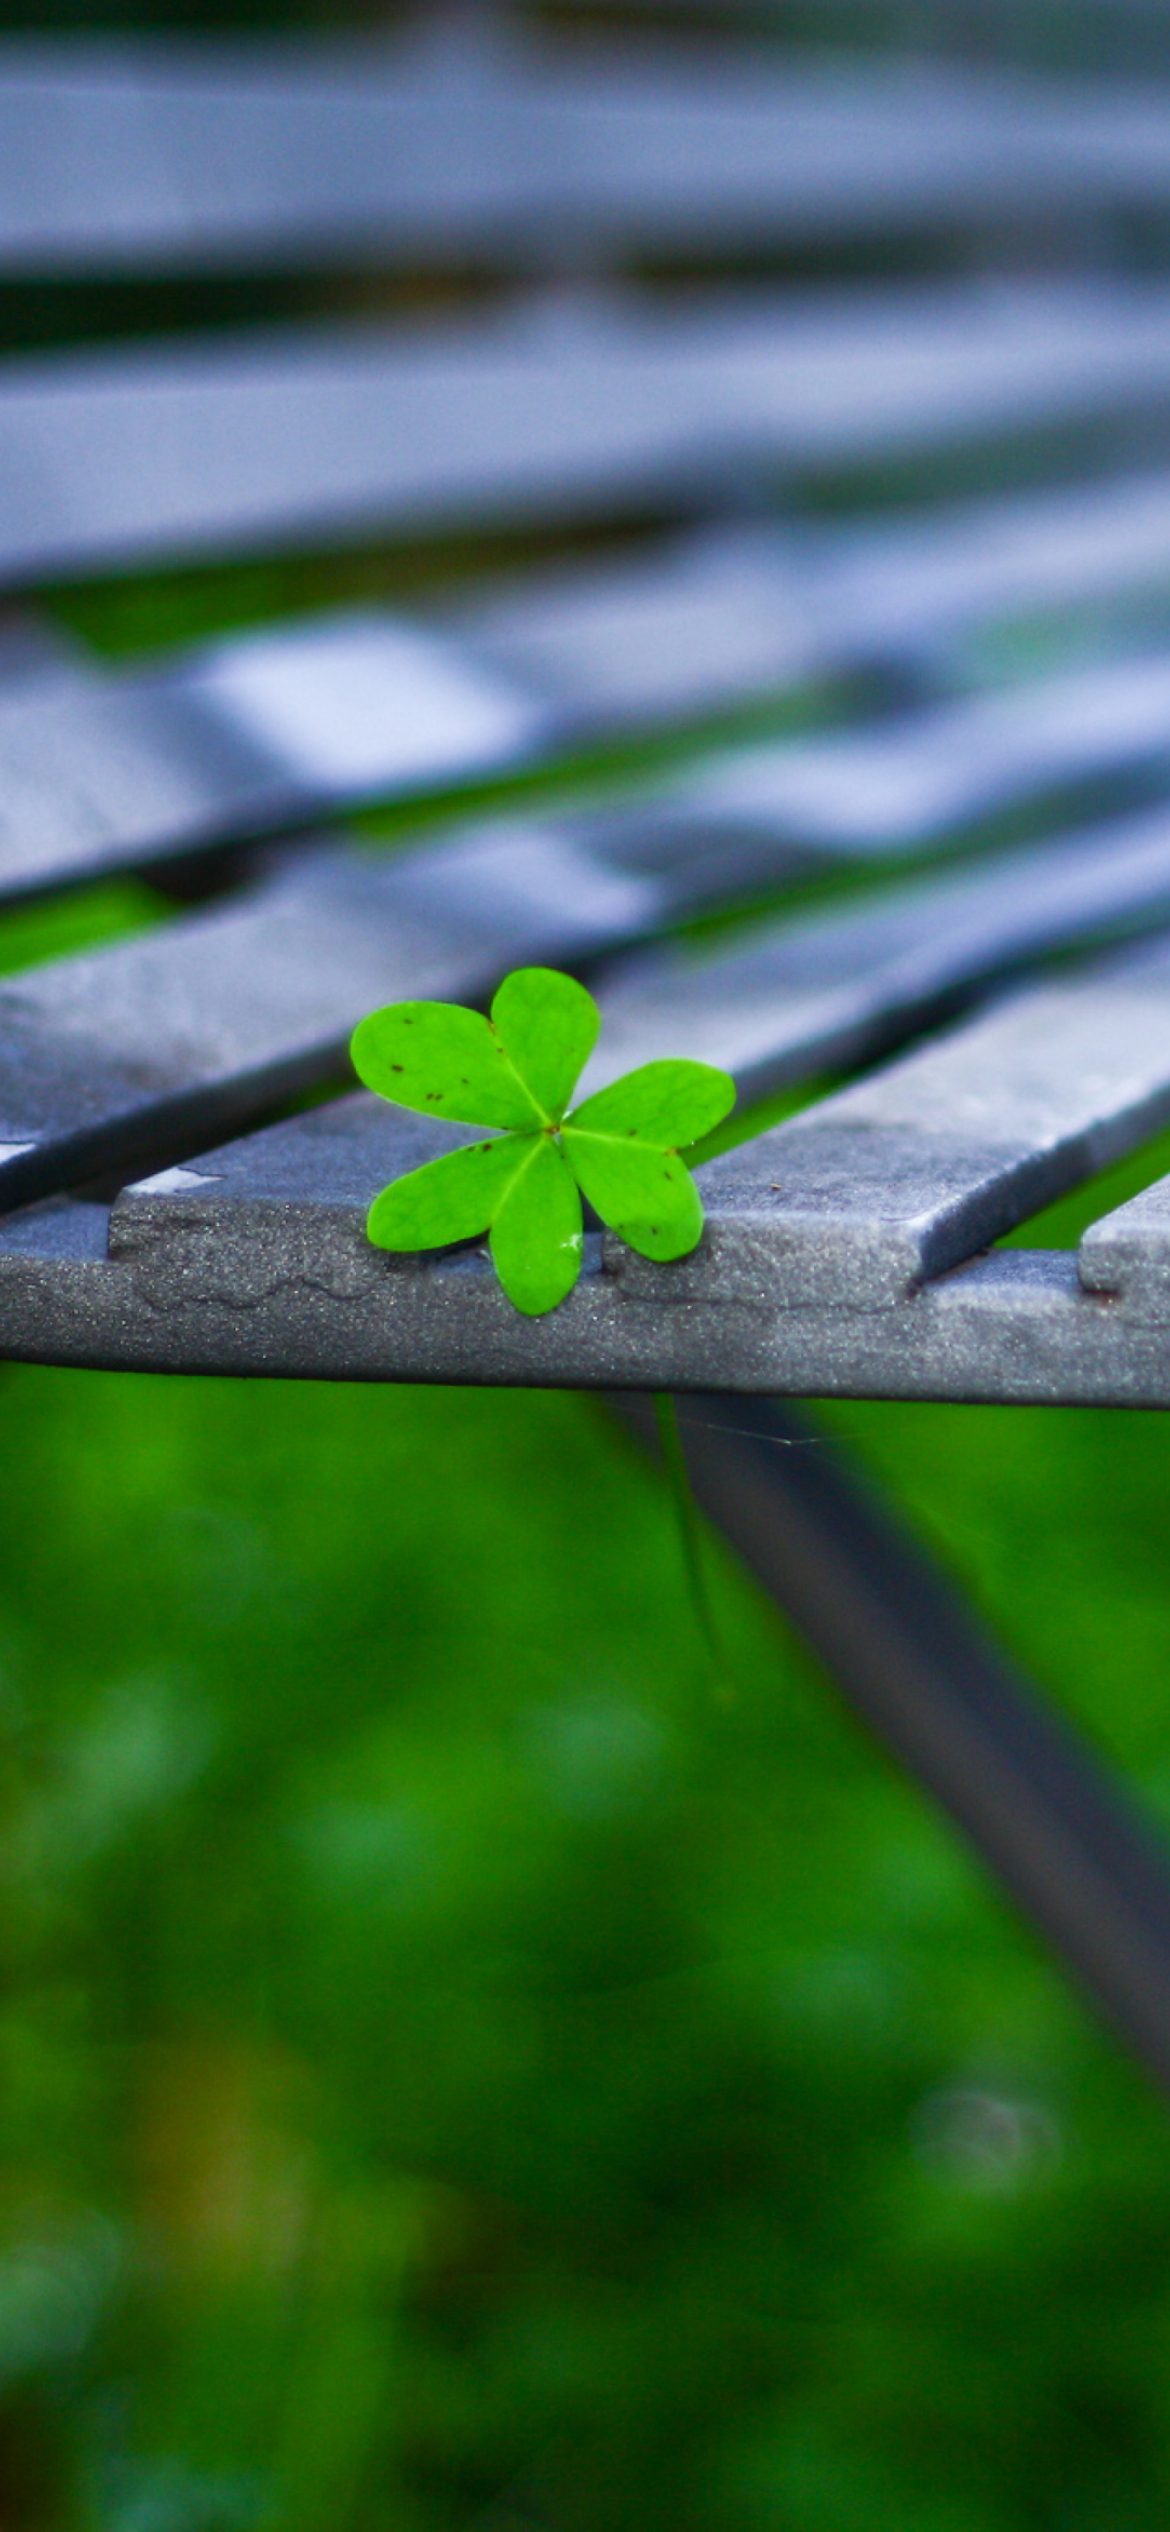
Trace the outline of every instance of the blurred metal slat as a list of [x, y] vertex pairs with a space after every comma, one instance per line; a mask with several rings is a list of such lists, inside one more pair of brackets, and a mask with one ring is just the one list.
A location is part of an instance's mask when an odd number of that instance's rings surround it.
[[655, 510], [735, 485], [746, 464], [769, 471], [863, 462], [1059, 425], [1084, 426], [1170, 408], [1170, 303], [1161, 289], [1050, 287], [1046, 289], [881, 291], [746, 310], [732, 302], [657, 317], [579, 301], [526, 317], [408, 335], [325, 329], [7, 359], [0, 367], [0, 576], [14, 580], [107, 569], [115, 564], [327, 542], [379, 533], [607, 515], [641, 505]]
[[785, 837], [815, 853], [853, 857], [902, 855], [960, 837], [966, 826], [1093, 778], [1170, 767], [1170, 653], [1135, 657], [1066, 675], [808, 739], [786, 738], [725, 756], [681, 779], [654, 817], [662, 830], [688, 829], [715, 852], [731, 843], [746, 851], [756, 838], [765, 852]]
[[[373, 607], [298, 621], [203, 645], [159, 666], [111, 672], [89, 661], [52, 659], [0, 702], [0, 896], [190, 851], [201, 843], [261, 832], [369, 798], [420, 795], [499, 769], [523, 766], [570, 737], [574, 718], [521, 685], [522, 670], [479, 659], [473, 628], [422, 628]], [[708, 859], [726, 888], [732, 864], [766, 880], [803, 855], [908, 852], [962, 831], [973, 819], [1091, 778], [1170, 763], [1170, 666], [1165, 655], [1139, 656], [996, 695], [978, 696], [877, 725], [734, 751], [675, 780], [662, 797], [617, 813], [607, 822], [617, 850], [647, 860]], [[789, 590], [789, 627], [776, 643], [776, 677], [846, 664], [800, 635], [796, 587]], [[656, 681], [663, 665], [644, 628], [636, 649]], [[635, 575], [618, 571], [619, 587], [630, 593]], [[614, 675], [630, 664], [619, 648]]]
[[[945, 1014], [956, 998], [1056, 951], [1112, 934], [1141, 930], [1164, 917], [1170, 905], [1170, 809], [1159, 808], [1140, 816], [870, 895], [834, 910], [759, 924], [722, 947], [685, 944], [651, 950], [610, 966], [597, 989], [606, 1021], [603, 1040], [585, 1078], [587, 1086], [686, 1045], [695, 1056], [733, 1071], [744, 1097], [757, 1096], [796, 1080], [868, 1061], [900, 1034]], [[689, 859], [684, 838], [667, 831], [654, 855], [627, 854], [623, 866], [665, 876], [681, 898], [710, 887], [713, 868], [722, 868], [728, 887], [763, 875], [763, 856], [742, 857], [732, 844], [718, 864], [705, 848]]]
[[1066, 128], [1033, 84], [968, 72], [888, 67], [870, 75], [835, 65], [709, 60], [699, 71], [591, 54], [563, 61], [499, 25], [474, 31], [466, 15], [458, 25], [386, 44], [217, 43], [5, 40], [0, 47], [0, 275], [284, 268], [340, 260], [438, 262], [477, 253], [530, 264], [545, 235], [554, 253], [729, 249], [969, 224], [1108, 201], [1134, 185], [1123, 150]]
[[440, 637], [371, 608], [289, 624], [209, 644], [161, 667], [113, 674], [79, 657], [50, 663], [0, 694], [0, 899], [182, 855], [197, 847], [291, 825], [368, 798], [422, 795], [533, 760], [550, 735], [550, 714]]
[[745, 519], [704, 526], [628, 561], [554, 566], [445, 610], [445, 623], [483, 661], [585, 721], [684, 715], [738, 702], [809, 679], [827, 667], [879, 660], [937, 674], [965, 644], [994, 628], [1039, 617], [1052, 630], [1088, 610], [1139, 610], [1170, 598], [1170, 480], [1153, 471], [1021, 495], [952, 503], [933, 510], [824, 528]]

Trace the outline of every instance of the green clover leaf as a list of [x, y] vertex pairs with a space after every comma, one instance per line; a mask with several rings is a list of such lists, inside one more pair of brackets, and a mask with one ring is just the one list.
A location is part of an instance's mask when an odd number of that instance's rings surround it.
[[690, 1253], [701, 1236], [703, 1216], [699, 1194], [679, 1152], [718, 1125], [735, 1103], [735, 1087], [727, 1073], [687, 1058], [647, 1063], [570, 1110], [568, 1103], [599, 1032], [598, 1008], [585, 987], [558, 971], [527, 967], [506, 977], [493, 1000], [490, 1019], [459, 1006], [420, 1001], [395, 1004], [362, 1020], [351, 1041], [354, 1068], [367, 1087], [395, 1103], [426, 1114], [501, 1129], [490, 1138], [447, 1154], [395, 1180], [375, 1199], [366, 1224], [371, 1243], [391, 1251], [418, 1252], [490, 1235], [492, 1257], [502, 1286], [518, 1310], [535, 1317], [557, 1307], [578, 1281], [583, 1250], [581, 1194], [629, 1245], [653, 1260], [667, 1261]]

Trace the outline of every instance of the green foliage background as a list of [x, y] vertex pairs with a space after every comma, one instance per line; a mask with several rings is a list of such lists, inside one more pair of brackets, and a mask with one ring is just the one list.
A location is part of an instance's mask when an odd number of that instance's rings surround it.
[[[713, 1699], [661, 1484], [593, 1404], [572, 1398], [119, 1379], [12, 1369], [4, 1376], [0, 1604], [5, 2002], [0, 2010], [0, 2521], [152, 2528], [555, 2526], [569, 2532], [902, 2532], [1126, 2532], [1166, 2521], [1170, 2168], [1165, 2115], [924, 1804], [849, 1720], [739, 1574], [716, 1557], [715, 1592], [736, 1701]], [[1154, 1794], [1169, 1794], [1164, 1556], [1165, 1426], [1158, 1418], [852, 1408], [831, 1417], [895, 1483], [1030, 1663]]]

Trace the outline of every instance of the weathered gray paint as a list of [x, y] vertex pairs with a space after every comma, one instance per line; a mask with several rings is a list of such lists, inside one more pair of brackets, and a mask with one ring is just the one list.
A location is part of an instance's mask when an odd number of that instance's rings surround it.
[[[890, 1306], [778, 1306], [755, 1285], [687, 1299], [676, 1268], [660, 1268], [654, 1294], [603, 1268], [595, 1240], [578, 1292], [545, 1320], [524, 1320], [505, 1299], [488, 1262], [475, 1251], [414, 1269], [369, 1248], [361, 1212], [378, 1172], [334, 1169], [319, 1140], [336, 1133], [320, 1111], [273, 1135], [305, 1137], [301, 1194], [287, 1149], [275, 1172], [257, 1159], [262, 1136], [249, 1144], [250, 1199], [221, 1153], [200, 1165], [217, 1183], [191, 1188], [181, 1205], [122, 1200], [112, 1259], [105, 1256], [106, 1208], [61, 1198], [0, 1224], [0, 1354], [91, 1366], [278, 1376], [540, 1386], [660, 1388], [1159, 1406], [1170, 1405], [1170, 1354], [1164, 1328], [1080, 1290], [1072, 1257], [1007, 1251], [975, 1263]], [[718, 1194], [709, 1188], [711, 1231], [721, 1228]]]

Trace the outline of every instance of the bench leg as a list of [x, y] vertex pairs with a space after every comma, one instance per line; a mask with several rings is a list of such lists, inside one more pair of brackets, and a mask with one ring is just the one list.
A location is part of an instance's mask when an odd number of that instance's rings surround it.
[[[677, 1400], [683, 1443], [694, 1496], [871, 1727], [949, 1813], [1164, 2091], [1170, 2094], [1170, 1861], [1153, 1830], [1070, 1727], [1013, 1668], [947, 1580], [845, 1465], [836, 1447], [786, 1403], [727, 1395], [696, 1395]], [[646, 1398], [611, 1397], [622, 1420], [653, 1445], [655, 1417]]]

